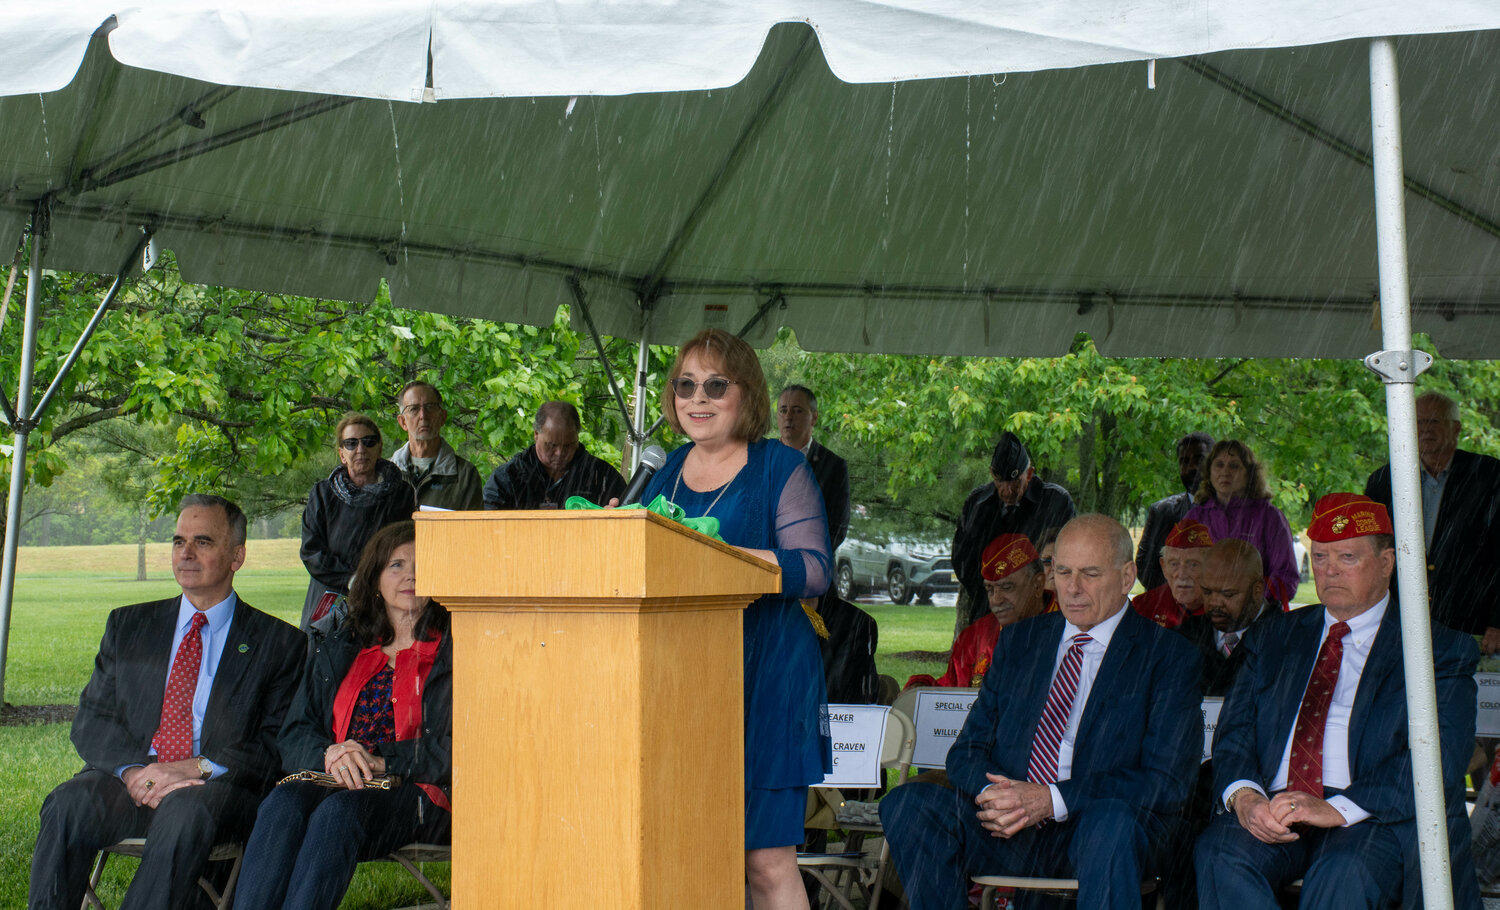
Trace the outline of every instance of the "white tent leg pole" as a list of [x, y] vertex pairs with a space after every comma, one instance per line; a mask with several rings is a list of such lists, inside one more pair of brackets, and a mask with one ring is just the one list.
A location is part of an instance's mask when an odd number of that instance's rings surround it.
[[31, 417], [32, 376], [34, 372], [36, 337], [42, 269], [42, 252], [47, 231], [48, 218], [44, 209], [39, 207], [34, 217], [25, 304], [21, 358], [15, 412], [18, 416], [14, 426], [15, 434], [4, 543], [3, 561], [0, 565], [0, 706], [4, 703], [4, 686], [12, 608], [22, 501], [26, 480], [25, 464], [29, 434], [33, 424]]
[[1396, 538], [1400, 606], [1417, 831], [1424, 903], [1429, 910], [1449, 910], [1453, 907], [1429, 611], [1415, 425], [1414, 380], [1431, 360], [1425, 353], [1412, 351], [1404, 208], [1404, 187], [1399, 94], [1394, 39], [1381, 38], [1370, 41], [1370, 78], [1377, 237], [1383, 342], [1386, 350], [1366, 358], [1366, 364], [1382, 375], [1386, 384], [1394, 529]]

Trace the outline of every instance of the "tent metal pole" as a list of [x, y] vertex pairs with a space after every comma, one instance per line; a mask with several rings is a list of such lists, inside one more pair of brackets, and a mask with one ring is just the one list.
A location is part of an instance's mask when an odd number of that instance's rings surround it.
[[631, 412], [626, 403], [609, 361], [606, 350], [592, 318], [581, 283], [577, 277], [569, 275], [567, 283], [575, 303], [580, 310], [600, 358], [609, 386], [628, 431], [634, 432], [631, 422]]
[[1394, 530], [1397, 543], [1398, 586], [1417, 831], [1424, 903], [1431, 910], [1450, 910], [1453, 906], [1429, 609], [1416, 441], [1414, 381], [1432, 360], [1425, 352], [1413, 351], [1409, 301], [1399, 89], [1394, 39], [1378, 38], [1370, 42], [1370, 80], [1377, 243], [1383, 344], [1387, 349], [1365, 358], [1366, 365], [1381, 375], [1385, 383], [1388, 420]]
[[650, 310], [643, 307], [635, 373], [635, 391], [630, 429], [631, 449], [629, 463], [629, 475], [633, 477], [640, 464], [640, 454], [648, 437], [645, 426], [646, 405], [649, 392], [647, 385], [647, 373], [649, 362], [649, 334]]
[[147, 229], [119, 269], [111, 286], [89, 322], [82, 331], [79, 337], [31, 415], [32, 425], [39, 424], [55, 396], [118, 294], [123, 287], [128, 273], [150, 240], [151, 232]]
[[4, 542], [3, 561], [0, 565], [0, 706], [4, 703], [4, 685], [7, 662], [22, 501], [26, 478], [25, 466], [28, 440], [34, 422], [25, 416], [31, 412], [32, 376], [34, 370], [36, 338], [42, 270], [43, 248], [50, 228], [49, 213], [50, 197], [38, 203], [32, 222], [31, 253], [28, 268], [22, 343], [16, 406], [15, 436]]

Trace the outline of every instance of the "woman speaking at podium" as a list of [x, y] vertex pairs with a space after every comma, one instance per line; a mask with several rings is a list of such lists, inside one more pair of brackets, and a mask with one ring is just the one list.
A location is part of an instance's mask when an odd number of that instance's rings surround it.
[[642, 502], [663, 494], [692, 517], [715, 517], [723, 540], [781, 568], [783, 593], [759, 597], [744, 612], [745, 795], [746, 877], [755, 910], [809, 907], [796, 864], [795, 847], [802, 842], [807, 786], [820, 782], [831, 767], [830, 740], [820, 732], [819, 711], [826, 698], [820, 652], [812, 623], [798, 601], [823, 594], [831, 578], [831, 552], [822, 496], [803, 454], [774, 439], [766, 439], [771, 408], [767, 384], [755, 352], [741, 339], [719, 329], [706, 329], [681, 347], [661, 399], [662, 413], [673, 429], [692, 440], [674, 451], [648, 485]]

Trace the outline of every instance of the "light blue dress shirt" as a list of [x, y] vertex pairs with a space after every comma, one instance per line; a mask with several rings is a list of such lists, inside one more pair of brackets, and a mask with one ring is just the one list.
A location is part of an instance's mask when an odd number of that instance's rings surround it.
[[[213, 683], [227, 639], [237, 601], [236, 593], [231, 592], [227, 598], [204, 611], [207, 621], [201, 632], [203, 646], [192, 709], [193, 753], [201, 756], [201, 739], [203, 723]], [[190, 629], [196, 609], [184, 594], [180, 602], [170, 653], [174, 660], [184, 638]], [[209, 779], [215, 779], [226, 773], [227, 769], [207, 758], [213, 769]], [[122, 776], [124, 771], [137, 765], [124, 765], [116, 770], [116, 776]], [[164, 693], [170, 674], [170, 662], [167, 676], [163, 680]], [[151, 755], [156, 755], [154, 746], [148, 750]]]

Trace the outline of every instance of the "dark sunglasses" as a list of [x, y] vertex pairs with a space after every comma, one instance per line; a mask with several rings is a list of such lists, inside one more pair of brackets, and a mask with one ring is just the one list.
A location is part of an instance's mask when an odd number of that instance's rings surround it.
[[[705, 380], [701, 383], [704, 393], [710, 399], [719, 401], [736, 381], [716, 377]], [[691, 379], [679, 378], [672, 381], [671, 385], [678, 399], [689, 399], [693, 398], [700, 384]]]
[[339, 443], [343, 449], [351, 452], [362, 446], [365, 448], [378, 448], [380, 445], [380, 438], [375, 435], [367, 435], [360, 437], [354, 437], [342, 439]]

